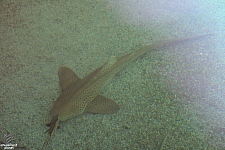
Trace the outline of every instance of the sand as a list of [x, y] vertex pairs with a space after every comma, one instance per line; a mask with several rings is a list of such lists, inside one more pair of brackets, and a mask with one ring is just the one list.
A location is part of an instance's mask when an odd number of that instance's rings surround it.
[[0, 7], [1, 11], [0, 16], [1, 49], [0, 58], [0, 139], [8, 132], [16, 139], [12, 142], [25, 147], [29, 150], [37, 150], [41, 147], [47, 135], [45, 132], [48, 128], [44, 125], [50, 121], [49, 111], [60, 92], [58, 82], [57, 71], [60, 66], [67, 66], [74, 70], [81, 79], [106, 62], [111, 55], [120, 56], [158, 41], [211, 33], [216, 33], [213, 37], [164, 47], [154, 52], [150, 52], [130, 64], [118, 74], [114, 78], [103, 90], [101, 94], [116, 101], [121, 107], [118, 113], [111, 115], [85, 114], [60, 123], [60, 127], [49, 142], [47, 149], [62, 150], [78, 150], [157, 149], [168, 132], [167, 137], [161, 149], [225, 149], [224, 139], [225, 131], [225, 92], [224, 73], [225, 69], [224, 52], [224, 40], [225, 20], [221, 20], [225, 3], [221, 0], [211, 4], [201, 1], [176, 2], [164, 0], [162, 2], [150, 1], [146, 4], [142, 1], [125, 0], [121, 1], [88, 0], [78, 1], [35, 1], [19, 0], [11, 1], [3, 0]]

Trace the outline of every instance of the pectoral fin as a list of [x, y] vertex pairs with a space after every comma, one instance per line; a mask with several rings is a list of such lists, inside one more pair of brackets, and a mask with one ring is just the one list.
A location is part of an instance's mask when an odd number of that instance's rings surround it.
[[62, 91], [64, 91], [70, 84], [74, 82], [79, 82], [77, 81], [81, 80], [70, 68], [64, 67], [60, 67], [58, 71], [58, 74], [60, 86]]
[[85, 110], [85, 113], [92, 113], [105, 114], [109, 114], [116, 113], [119, 109], [119, 105], [115, 102], [112, 100], [100, 95], [99, 95], [95, 97], [87, 106]]

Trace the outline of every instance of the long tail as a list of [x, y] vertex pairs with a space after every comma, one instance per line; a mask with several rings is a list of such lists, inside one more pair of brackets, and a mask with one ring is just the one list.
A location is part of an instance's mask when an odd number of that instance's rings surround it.
[[194, 40], [201, 39], [207, 37], [215, 35], [213, 34], [204, 34], [206, 35], [201, 35], [192, 37], [184, 38], [176, 39], [172, 39], [159, 42], [156, 43], [145, 47], [138, 50], [130, 54], [134, 55], [131, 57], [135, 57], [130, 59], [135, 59], [140, 56], [149, 51], [151, 51], [157, 49], [166, 45], [174, 44], [178, 43], [183, 42]]
[[158, 42], [154, 44], [144, 47], [138, 50], [131, 53], [129, 53], [121, 57], [115, 62], [113, 66], [114, 68], [114, 74], [115, 74], [121, 70], [123, 68], [130, 62], [136, 59], [140, 56], [146, 53], [146, 52], [155, 50], [166, 45], [175, 44], [180, 42], [184, 42], [192, 40], [200, 39], [206, 37], [214, 35], [215, 34], [205, 34], [207, 35], [202, 35], [193, 37], [185, 38], [175, 39], [169, 40]]
[[50, 139], [57, 128], [59, 123], [58, 116], [59, 115], [54, 115], [56, 116], [53, 116], [49, 124], [46, 125], [49, 126], [49, 129], [44, 133], [48, 132], [48, 135], [41, 149], [42, 150], [46, 147]]

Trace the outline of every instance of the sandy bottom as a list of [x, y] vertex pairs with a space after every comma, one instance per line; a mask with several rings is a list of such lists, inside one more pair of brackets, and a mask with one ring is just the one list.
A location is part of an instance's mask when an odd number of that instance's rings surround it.
[[[120, 56], [150, 44], [165, 40], [211, 33], [215, 33], [214, 36], [163, 47], [156, 51], [147, 53], [130, 64], [113, 78], [112, 82], [105, 86], [101, 94], [116, 101], [121, 107], [118, 113], [110, 115], [85, 114], [60, 123], [60, 127], [49, 142], [47, 149], [62, 150], [107, 150], [124, 149], [196, 149], [225, 149], [224, 139], [225, 135], [225, 63], [224, 42], [225, 20], [221, 20], [225, 3], [218, 1], [212, 4], [201, 1], [195, 1], [186, 3], [164, 2], [149, 1], [147, 5], [140, 1], [135, 3], [131, 0], [108, 2], [103, 0], [57, 1], [40, 2], [21, 0], [10, 1], [5, 0], [1, 2], [0, 25], [1, 41], [0, 66], [0, 137], [3, 142], [7, 142], [3, 136], [9, 132], [14, 139], [11, 143], [25, 146], [29, 150], [37, 150], [41, 147], [47, 135], [45, 132], [48, 128], [44, 125], [49, 122], [51, 117], [49, 113], [54, 101], [60, 93], [58, 82], [57, 71], [60, 66], [69, 66], [81, 79], [106, 62], [111, 55]], [[162, 146], [160, 146], [165, 136], [167, 137]]]

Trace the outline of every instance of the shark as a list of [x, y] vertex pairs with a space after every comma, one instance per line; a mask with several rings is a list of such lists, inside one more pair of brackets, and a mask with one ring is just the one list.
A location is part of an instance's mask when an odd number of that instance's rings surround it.
[[133, 52], [126, 54], [121, 57], [111, 56], [108, 61], [102, 66], [98, 68], [92, 72], [82, 79], [78, 77], [79, 76], [68, 67], [59, 67], [58, 72], [59, 84], [61, 88], [61, 93], [58, 97], [54, 102], [53, 106], [50, 112], [52, 117], [50, 123], [48, 123], [49, 129], [46, 131], [48, 135], [41, 149], [44, 149], [47, 145], [51, 137], [58, 127], [60, 121], [65, 121], [71, 118], [76, 117], [80, 115], [85, 113], [104, 114], [112, 114], [117, 112], [120, 108], [118, 104], [114, 101], [99, 94], [104, 86], [111, 81], [115, 74], [116, 74], [130, 63], [147, 52], [156, 50], [161, 48], [165, 46], [197, 39], [205, 37], [212, 34], [207, 34], [209, 35], [204, 35], [186, 38], [174, 39], [159, 42], [142, 48]]

